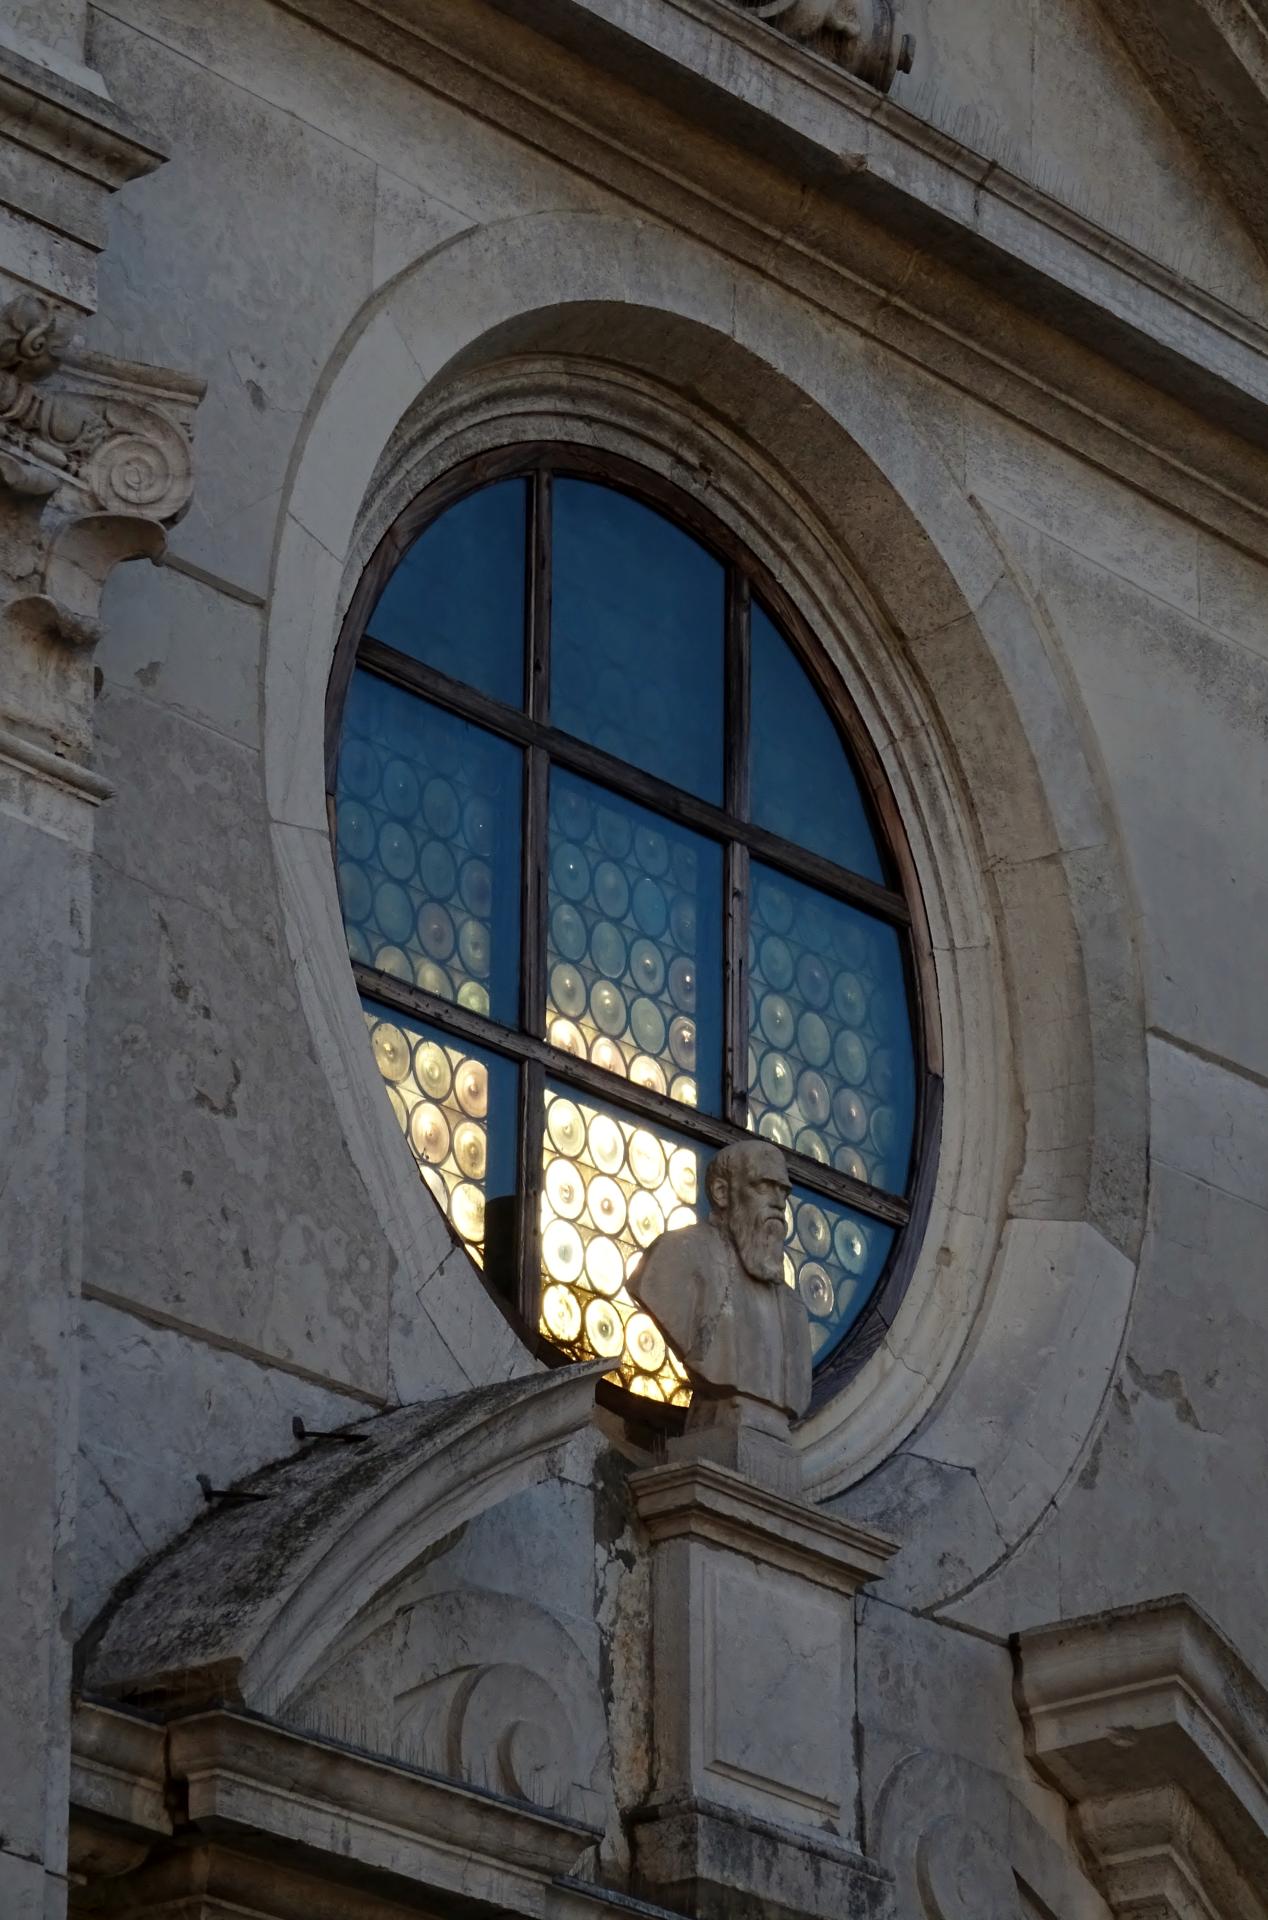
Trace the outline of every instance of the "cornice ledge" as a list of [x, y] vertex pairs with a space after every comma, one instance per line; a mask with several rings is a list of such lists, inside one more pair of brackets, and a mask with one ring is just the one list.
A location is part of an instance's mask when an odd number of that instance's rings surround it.
[[1146, 1605], [1025, 1632], [1015, 1639], [1017, 1705], [1025, 1727], [1028, 1753], [1039, 1774], [1072, 1802], [1113, 1912], [1136, 1915], [1147, 1897], [1160, 1916], [1216, 1911], [1244, 1920], [1264, 1920], [1268, 1908], [1254, 1889], [1268, 1887], [1268, 1692], [1224, 1636], [1185, 1596], [1172, 1596]]
[[0, 136], [88, 176], [110, 191], [157, 168], [166, 158], [165, 152], [138, 128], [103, 94], [80, 85], [54, 69], [31, 60], [0, 40]]
[[[491, 4], [736, 143], [760, 152], [907, 240], [982, 279], [1006, 299], [1193, 407], [1240, 437], [1268, 446], [1268, 329], [992, 160], [895, 104], [807, 45], [776, 31], [744, 0], [490, 0]], [[404, 29], [469, 58], [440, 25], [424, 25], [415, 0], [395, 0], [391, 11]], [[334, 6], [355, 15], [364, 0], [291, 0], [297, 10], [328, 21]]]
[[653, 1542], [685, 1538], [703, 1540], [772, 1566], [777, 1566], [842, 1594], [853, 1595], [864, 1583], [880, 1577], [900, 1544], [892, 1537], [765, 1488], [724, 1467], [706, 1461], [687, 1461], [658, 1467], [633, 1475], [630, 1484], [638, 1513]]
[[[83, 1698], [76, 1705], [72, 1732], [71, 1857], [88, 1881], [128, 1874], [126, 1889], [149, 1912], [147, 1857], [158, 1843], [169, 1842], [153, 1864], [163, 1891], [170, 1897], [182, 1852], [210, 1843], [258, 1861], [261, 1852], [306, 1856], [319, 1870], [364, 1890], [366, 1912], [382, 1913], [379, 1901], [409, 1888], [411, 1913], [420, 1887], [489, 1911], [541, 1914], [551, 1882], [576, 1870], [602, 1831], [537, 1805], [283, 1725], [262, 1716], [216, 1707], [158, 1722]], [[266, 1875], [260, 1881], [261, 1911], [273, 1912]], [[172, 1804], [181, 1806], [181, 1821], [173, 1844]], [[348, 1913], [363, 1910], [349, 1894]]]

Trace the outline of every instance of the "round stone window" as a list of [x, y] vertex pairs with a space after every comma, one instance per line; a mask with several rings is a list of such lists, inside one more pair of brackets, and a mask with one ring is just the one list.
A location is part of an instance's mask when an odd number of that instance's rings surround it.
[[687, 1404], [684, 1370], [626, 1284], [648, 1245], [703, 1210], [703, 1167], [718, 1147], [754, 1131], [784, 1148], [792, 1182], [784, 1276], [806, 1304], [820, 1376], [839, 1374], [901, 1264], [928, 1124], [909, 905], [882, 821], [894, 817], [852, 710], [797, 616], [723, 528], [655, 477], [627, 464], [562, 446], [481, 457], [418, 499], [384, 538], [353, 599], [331, 684], [329, 783], [342, 915], [374, 1056], [422, 1180], [531, 1343], [570, 1357], [610, 1360], [612, 1381], [652, 1402]]

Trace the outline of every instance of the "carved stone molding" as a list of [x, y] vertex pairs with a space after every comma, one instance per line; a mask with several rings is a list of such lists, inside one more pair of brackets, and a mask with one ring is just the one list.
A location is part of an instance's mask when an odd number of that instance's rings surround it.
[[[290, 1920], [336, 1911], [347, 1920], [379, 1920], [418, 1913], [419, 1888], [428, 1888], [438, 1907], [458, 1899], [465, 1911], [541, 1916], [550, 1909], [551, 1884], [577, 1867], [598, 1836], [594, 1829], [558, 1813], [360, 1752], [343, 1743], [304, 1736], [265, 1720], [219, 1709], [174, 1718], [161, 1727], [85, 1700], [76, 1709], [73, 1732], [71, 1857], [84, 1885], [84, 1910], [138, 1916], [152, 1912], [203, 1920], [226, 1913]], [[173, 1834], [172, 1805], [180, 1806], [179, 1832]]]
[[14, 45], [0, 43], [0, 284], [18, 282], [44, 290], [81, 312], [91, 312], [96, 304], [96, 262], [108, 238], [107, 205], [111, 193], [162, 164], [163, 152], [116, 107], [88, 69], [80, 69], [80, 76], [21, 54]]
[[862, 81], [888, 94], [897, 73], [912, 71], [916, 46], [912, 34], [903, 31], [892, 0], [737, 0], [740, 5], [783, 32], [814, 47]]
[[40, 517], [28, 532], [39, 586], [21, 590], [6, 608], [5, 626], [85, 645], [96, 641], [100, 593], [114, 565], [129, 558], [162, 556], [166, 528], [178, 521], [190, 501], [193, 483], [191, 444], [193, 414], [204, 389], [201, 380], [70, 348], [70, 320], [42, 294], [18, 293], [0, 312], [0, 492]]
[[935, 1820], [919, 1837], [916, 1856], [918, 1885], [928, 1920], [1015, 1920], [1022, 1920], [1022, 1909], [1016, 1876], [1004, 1850], [980, 1826], [960, 1823], [948, 1816]]
[[135, 513], [168, 526], [186, 510], [192, 490], [191, 429], [193, 411], [203, 391], [203, 382], [96, 354], [68, 352], [70, 323], [44, 296], [26, 292], [13, 298], [0, 314], [0, 481], [13, 491], [51, 501], [68, 510]]
[[526, 1599], [471, 1586], [412, 1593], [409, 1580], [376, 1600], [331, 1650], [318, 1674], [279, 1709], [278, 1718], [289, 1727], [321, 1736], [354, 1730], [358, 1747], [598, 1826], [605, 1819], [604, 1786], [608, 1769], [607, 1726], [599, 1680], [561, 1620]]
[[1174, 1598], [1020, 1635], [1016, 1689], [1032, 1759], [1038, 1771], [1072, 1802], [1085, 1844], [1113, 1913], [1136, 1920], [1265, 1919], [1268, 1881], [1268, 1693], [1231, 1646], [1185, 1597]]

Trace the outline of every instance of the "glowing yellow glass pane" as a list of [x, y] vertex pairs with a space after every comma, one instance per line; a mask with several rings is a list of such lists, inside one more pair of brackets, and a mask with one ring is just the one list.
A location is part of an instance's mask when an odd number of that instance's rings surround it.
[[375, 1058], [387, 1084], [393, 1110], [419, 1166], [420, 1174], [476, 1261], [483, 1265], [485, 1196], [483, 1184], [487, 1165], [488, 1072], [483, 1062], [468, 1055], [457, 1045], [443, 1045], [432, 1038], [421, 1038], [407, 1025], [365, 1010]]
[[647, 1247], [666, 1226], [677, 1227], [694, 1221], [700, 1169], [700, 1152], [583, 1101], [547, 1089], [544, 1140], [541, 1329], [550, 1338], [582, 1358], [597, 1357], [615, 1362], [609, 1378], [644, 1398], [685, 1406], [691, 1399], [684, 1370], [654, 1323], [631, 1296], [626, 1281]]

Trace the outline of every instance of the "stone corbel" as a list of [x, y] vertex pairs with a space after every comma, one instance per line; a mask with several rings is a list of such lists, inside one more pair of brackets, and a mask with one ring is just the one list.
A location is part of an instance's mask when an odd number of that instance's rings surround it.
[[892, 0], [738, 0], [743, 7], [788, 35], [808, 44], [881, 93], [888, 93], [897, 74], [912, 71], [916, 44], [912, 35], [903, 31]]
[[1268, 1693], [1231, 1646], [1185, 1597], [1177, 1597], [1072, 1623], [1024, 1632], [1018, 1638], [1016, 1690], [1033, 1765], [1072, 1803], [1079, 1832], [1111, 1911], [1125, 1920], [1193, 1920], [1219, 1913], [1226, 1920], [1268, 1920]]
[[128, 558], [160, 558], [167, 531], [186, 511], [192, 491], [191, 429], [204, 383], [177, 374], [70, 348], [68, 322], [43, 295], [22, 292], [0, 312], [0, 490], [37, 513], [38, 588], [9, 602], [6, 620], [24, 629], [56, 634], [74, 644], [91, 644], [97, 637], [100, 593], [114, 565]]

